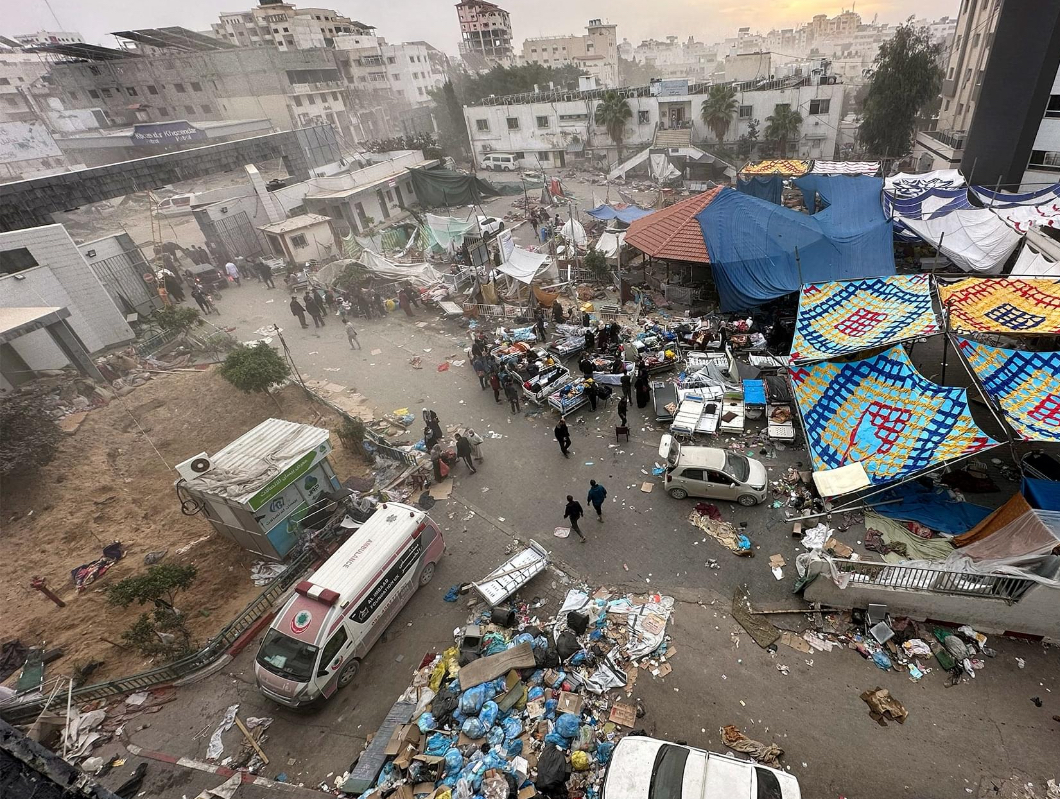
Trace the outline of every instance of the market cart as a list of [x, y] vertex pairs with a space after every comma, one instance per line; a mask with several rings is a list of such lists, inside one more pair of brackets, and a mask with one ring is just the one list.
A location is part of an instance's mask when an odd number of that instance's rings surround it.
[[794, 442], [796, 437], [795, 432], [794, 410], [792, 406], [792, 399], [790, 389], [786, 377], [782, 376], [767, 376], [765, 380], [767, 397], [767, 436], [772, 440], [786, 442]]
[[495, 607], [528, 583], [531, 579], [545, 570], [549, 564], [548, 551], [531, 538], [527, 547], [513, 555], [510, 559], [493, 571], [482, 580], [471, 583], [477, 592], [490, 607]]
[[760, 419], [764, 414], [766, 406], [766, 394], [764, 381], [760, 379], [745, 379], [743, 382], [743, 398], [746, 419]]
[[527, 399], [539, 405], [545, 401], [552, 394], [571, 380], [571, 373], [566, 367], [557, 364], [550, 367], [543, 367], [538, 375], [526, 379], [523, 383], [523, 392]]

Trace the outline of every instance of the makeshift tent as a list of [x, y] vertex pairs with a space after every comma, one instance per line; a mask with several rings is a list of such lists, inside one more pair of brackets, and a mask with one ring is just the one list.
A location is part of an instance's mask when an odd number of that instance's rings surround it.
[[810, 161], [794, 159], [773, 159], [753, 163], [749, 163], [740, 170], [741, 175], [767, 175], [776, 174], [786, 176], [800, 176], [806, 174], [810, 166]]
[[891, 228], [879, 205], [881, 179], [865, 177], [816, 177], [817, 189], [827, 207], [812, 217], [724, 187], [697, 216], [724, 312], [747, 309], [800, 289], [801, 284], [890, 275], [895, 272]]
[[1026, 352], [990, 346], [966, 339], [957, 338], [957, 348], [977, 377], [986, 393], [996, 401], [1008, 422], [1022, 439], [1060, 442], [1060, 352]]
[[360, 262], [370, 273], [388, 280], [399, 281], [408, 280], [415, 284], [423, 286], [434, 284], [440, 281], [440, 277], [436, 270], [429, 264], [425, 263], [407, 264], [401, 264], [390, 261], [382, 256], [369, 250], [364, 250], [360, 257]]
[[656, 182], [661, 182], [675, 178], [681, 177], [681, 172], [671, 164], [665, 153], [652, 153], [649, 157], [649, 176]]
[[1060, 182], [1047, 187], [1027, 193], [1013, 193], [996, 191], [980, 186], [971, 186], [971, 191], [981, 200], [984, 205], [997, 209], [1023, 205], [1030, 206], [1035, 206], [1060, 200]]
[[918, 174], [906, 173], [898, 173], [885, 179], [884, 186], [885, 191], [895, 197], [914, 197], [932, 189], [953, 188], [965, 186], [965, 180], [958, 170], [954, 169], [940, 170]]
[[872, 357], [845, 363], [825, 362], [791, 368], [790, 374], [796, 398], [802, 416], [811, 457], [817, 470], [834, 470], [853, 463], [861, 463], [871, 484], [878, 485], [912, 476], [925, 469], [990, 448], [999, 444], [977, 426], [969, 411], [966, 390], [933, 384], [916, 371], [901, 344]]
[[873, 530], [879, 533], [882, 543], [890, 550], [879, 555], [884, 562], [895, 564], [911, 561], [940, 561], [949, 556], [955, 549], [951, 539], [942, 537], [925, 539], [919, 537], [902, 524], [877, 512], [884, 508], [876, 508], [865, 513], [865, 531]]
[[1019, 233], [1026, 234], [1033, 226], [1056, 228], [1060, 227], [1060, 201], [1055, 201], [1036, 205], [1020, 205], [1004, 208], [994, 207], [990, 209]]
[[953, 211], [944, 215], [918, 219], [906, 218], [902, 220], [907, 227], [923, 240], [938, 249], [963, 270], [989, 274], [999, 273], [1005, 262], [1019, 243], [1021, 236], [989, 209], [967, 209]]
[[968, 278], [949, 283], [938, 282], [939, 298], [949, 317], [948, 330], [964, 333], [974, 332], [1020, 334], [1060, 334], [1060, 279], [1046, 278]]
[[476, 228], [476, 221], [472, 219], [465, 220], [456, 217], [435, 215], [428, 213], [424, 215], [427, 236], [432, 244], [446, 251], [451, 251], [463, 244], [466, 235]]
[[530, 284], [549, 260], [549, 256], [545, 254], [532, 252], [523, 248], [516, 246], [507, 260], [498, 267], [499, 271], [525, 284]]
[[844, 161], [814, 160], [811, 174], [842, 175], [859, 175], [876, 176], [881, 170], [881, 161]]
[[600, 237], [594, 246], [594, 248], [602, 253], [605, 257], [610, 258], [617, 257], [619, 250], [624, 245], [625, 232], [615, 233], [605, 231]]
[[443, 168], [409, 168], [413, 189], [420, 203], [427, 208], [480, 204], [484, 198], [499, 196], [499, 192], [492, 184], [473, 175]]
[[598, 220], [606, 221], [617, 219], [625, 223], [629, 224], [638, 219], [650, 215], [653, 211], [643, 209], [636, 206], [629, 206], [623, 205], [618, 207], [606, 204], [602, 204], [584, 213]]
[[1037, 509], [1060, 511], [1060, 482], [1042, 479], [1023, 477], [1021, 492], [1031, 506]]
[[892, 519], [915, 522], [945, 535], [958, 535], [969, 531], [989, 516], [992, 509], [956, 499], [951, 491], [944, 486], [926, 487], [914, 481], [891, 489], [872, 498], [875, 512]]
[[577, 246], [582, 247], [588, 243], [588, 239], [583, 226], [575, 219], [571, 218], [561, 225], [559, 233], [565, 238]]
[[1011, 271], [1011, 276], [1053, 276], [1060, 277], [1060, 262], [1051, 261], [1042, 254], [1036, 251], [1025, 241], [1022, 249]]
[[791, 351], [793, 363], [827, 359], [938, 332], [939, 326], [932, 304], [930, 275], [918, 274], [840, 282], [816, 283], [804, 286], [801, 291], [795, 335]]
[[892, 221], [896, 238], [901, 241], [912, 242], [921, 241], [920, 237], [905, 225], [905, 219], [926, 219], [944, 215], [954, 211], [973, 207], [969, 198], [967, 190], [963, 188], [934, 188], [912, 197], [896, 198], [885, 192], [882, 196], [884, 212]]
[[737, 190], [745, 194], [763, 199], [778, 205], [781, 205], [784, 178], [778, 175], [768, 176], [751, 176], [746, 179], [738, 177], [737, 184]]

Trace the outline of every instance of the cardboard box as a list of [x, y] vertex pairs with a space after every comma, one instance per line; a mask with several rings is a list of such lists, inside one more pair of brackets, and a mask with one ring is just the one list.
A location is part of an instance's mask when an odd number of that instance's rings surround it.
[[420, 731], [415, 724], [405, 724], [397, 727], [394, 731], [384, 751], [385, 756], [394, 756], [400, 753], [409, 745], [417, 748], [420, 741], [421, 735]]
[[578, 694], [561, 691], [559, 696], [557, 710], [558, 713], [570, 713], [576, 715], [580, 715], [585, 700]]
[[526, 708], [528, 716], [531, 719], [540, 718], [544, 713], [545, 699], [536, 699], [527, 702]]
[[537, 793], [535, 786], [531, 784], [526, 787], [518, 791], [517, 799], [531, 799], [538, 794]]
[[612, 708], [609, 717], [609, 721], [622, 726], [631, 728], [635, 726], [636, 722], [636, 710], [635, 706], [625, 704], [616, 702]]
[[839, 541], [833, 537], [831, 537], [825, 542], [824, 549], [833, 551], [837, 557], [844, 558], [848, 558], [853, 554], [854, 550], [849, 546]]

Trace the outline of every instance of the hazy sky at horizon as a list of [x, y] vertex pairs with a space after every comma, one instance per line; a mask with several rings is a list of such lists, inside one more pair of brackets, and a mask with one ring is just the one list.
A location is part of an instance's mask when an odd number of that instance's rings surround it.
[[[813, 0], [612, 0], [607, 3], [563, 0], [502, 0], [499, 4], [511, 13], [517, 51], [526, 37], [582, 32], [589, 18], [600, 17], [618, 25], [618, 36], [632, 41], [676, 35], [685, 40], [689, 35], [709, 43], [735, 35], [738, 28], [748, 26], [765, 34], [771, 27], [794, 27], [821, 12], [832, 16], [851, 6]], [[240, 11], [256, 3], [252, 0], [140, 0], [134, 3], [105, 0], [26, 0], [7, 4], [1, 33], [9, 35], [59, 29], [80, 32], [87, 41], [114, 47], [115, 41], [109, 31], [177, 25], [206, 31], [221, 11]], [[320, 0], [294, 4], [332, 8], [354, 19], [376, 26], [379, 34], [391, 42], [425, 40], [451, 54], [456, 54], [460, 36], [453, 0], [389, 0], [384, 5], [355, 0]], [[861, 0], [852, 6], [867, 23], [877, 14], [880, 22], [900, 23], [911, 15], [933, 19], [947, 15], [956, 18], [960, 0]]]

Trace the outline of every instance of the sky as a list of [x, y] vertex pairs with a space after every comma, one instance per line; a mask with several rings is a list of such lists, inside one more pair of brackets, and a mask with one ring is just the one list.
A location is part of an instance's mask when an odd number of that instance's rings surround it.
[[[738, 28], [748, 26], [765, 34], [772, 27], [792, 27], [807, 21], [820, 12], [833, 16], [848, 6], [814, 0], [612, 0], [603, 3], [584, 0], [500, 0], [499, 4], [511, 13], [517, 51], [524, 38], [582, 32], [589, 18], [599, 17], [618, 25], [618, 37], [638, 44], [642, 39], [678, 35], [682, 40], [693, 34], [698, 41], [713, 42], [735, 35]], [[110, 31], [176, 25], [206, 31], [221, 11], [239, 11], [250, 7], [256, 0], [29, 0], [5, 2], [2, 33], [9, 35], [57, 29], [56, 17], [63, 30], [80, 32], [88, 42], [110, 46], [116, 43]], [[424, 40], [454, 55], [460, 38], [454, 0], [388, 0], [384, 3], [361, 0], [308, 0], [295, 5], [330, 7], [352, 18], [377, 27], [378, 33], [390, 42]], [[957, 15], [960, 0], [859, 0], [853, 7], [867, 23], [877, 14], [879, 22], [900, 23], [913, 14], [931, 19]]]

